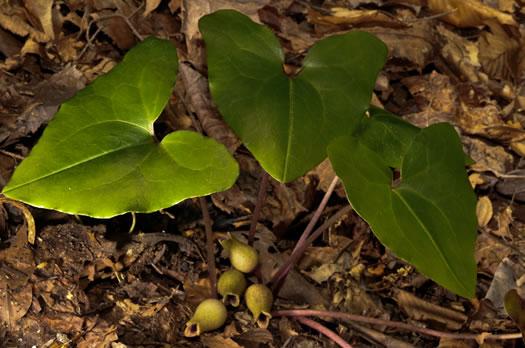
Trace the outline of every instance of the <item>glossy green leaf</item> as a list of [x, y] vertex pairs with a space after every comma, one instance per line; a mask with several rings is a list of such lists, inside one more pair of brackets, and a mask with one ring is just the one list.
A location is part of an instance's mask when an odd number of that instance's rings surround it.
[[363, 118], [353, 135], [359, 138], [359, 141], [366, 145], [380, 156], [387, 165], [394, 168], [400, 168], [403, 159], [408, 148], [412, 142], [415, 136], [419, 133], [420, 129], [403, 120], [403, 119], [389, 112], [372, 106], [369, 111], [370, 117]]
[[512, 289], [506, 293], [504, 299], [504, 306], [506, 311], [509, 316], [516, 324], [520, 330], [523, 336], [522, 338], [525, 343], [525, 302], [518, 293], [516, 289]]
[[253, 22], [247, 17], [233, 10], [222, 10], [203, 17], [198, 24], [206, 44], [210, 87], [213, 99], [224, 118], [267, 172], [277, 180], [288, 182], [302, 175], [326, 158], [326, 147], [331, 140], [340, 135], [347, 134], [353, 130], [368, 109], [376, 77], [386, 60], [387, 52], [386, 46], [377, 38], [365, 32], [355, 31], [321, 40], [312, 47], [304, 60], [302, 72], [294, 78], [287, 77], [283, 71], [284, 54], [278, 40], [268, 28]]
[[211, 139], [190, 131], [180, 131], [169, 134], [159, 143], [154, 139], [153, 124], [169, 99], [178, 71], [177, 49], [169, 42], [151, 37], [147, 39], [128, 52], [121, 63], [63, 104], [30, 154], [16, 170], [3, 192], [8, 197], [34, 205], [65, 212], [100, 217], [109, 217], [131, 211], [138, 212], [149, 212], [168, 207], [189, 197], [201, 196], [229, 188], [238, 176], [238, 166], [224, 146]]
[[477, 232], [476, 205], [476, 197], [470, 185], [464, 167], [464, 158], [460, 140], [452, 126], [443, 123], [434, 125], [419, 131], [408, 147], [402, 161], [401, 172], [401, 182], [393, 185], [392, 171], [380, 155], [354, 137], [339, 137], [328, 146], [328, 154], [334, 169], [343, 182], [349, 200], [356, 212], [368, 222], [379, 240], [401, 258], [414, 265], [419, 271], [440, 284], [462, 296], [473, 297], [475, 293], [476, 275], [476, 264], [474, 260], [474, 249]]

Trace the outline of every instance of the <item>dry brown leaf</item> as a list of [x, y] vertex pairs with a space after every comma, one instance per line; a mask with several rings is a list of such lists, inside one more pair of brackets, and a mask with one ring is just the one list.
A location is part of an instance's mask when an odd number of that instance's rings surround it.
[[181, 7], [181, 1], [183, 0], [170, 0], [168, 6], [172, 15], [173, 14]]
[[475, 347], [475, 343], [473, 341], [470, 345], [469, 343], [471, 342], [466, 342], [461, 340], [451, 339], [441, 339], [438, 347], [436, 348], [473, 348]]
[[242, 347], [230, 338], [225, 338], [220, 335], [216, 335], [212, 336], [202, 336], [200, 340], [204, 346], [211, 348], [242, 348]]
[[22, 57], [26, 56], [28, 54], [34, 54], [40, 56], [45, 56], [45, 54], [41, 45], [37, 42], [31, 38], [28, 38], [21, 49], [20, 53]]
[[477, 185], [480, 185], [485, 183], [485, 181], [481, 174], [479, 173], [473, 173], [469, 175], [469, 180], [473, 189], [475, 189]]
[[19, 53], [21, 48], [21, 46], [20, 42], [13, 37], [13, 35], [8, 32], [4, 30], [0, 27], [0, 52], [6, 57], [10, 57], [15, 55]]
[[490, 171], [498, 176], [503, 175], [514, 168], [515, 159], [503, 146], [493, 145], [486, 141], [471, 137], [463, 137], [462, 140], [465, 151], [476, 163], [470, 167], [477, 172]]
[[441, 19], [458, 27], [473, 27], [485, 24], [485, 21], [489, 19], [496, 19], [502, 24], [518, 26], [517, 22], [513, 19], [512, 15], [500, 11], [482, 3], [477, 0], [428, 0], [427, 4], [430, 10], [435, 14], [440, 14], [455, 11], [447, 16], [441, 17]]
[[412, 319], [422, 321], [436, 322], [446, 326], [450, 330], [459, 330], [466, 322], [468, 318], [465, 314], [451, 309], [445, 308], [419, 298], [410, 293], [400, 290], [395, 290], [395, 298], [401, 310]]
[[49, 42], [51, 40], [49, 36], [44, 33], [37, 30], [32, 27], [21, 18], [15, 14], [5, 13], [2, 12], [2, 9], [0, 9], [0, 26], [8, 30], [17, 35], [24, 37], [28, 35], [33, 38], [38, 42], [43, 43]]
[[508, 172], [506, 176], [496, 185], [496, 189], [499, 193], [510, 197], [514, 200], [521, 201], [525, 201], [525, 170], [521, 169]]
[[496, 213], [495, 219], [497, 222], [497, 230], [493, 231], [493, 233], [505, 239], [508, 239], [512, 237], [509, 227], [513, 222], [514, 220], [512, 213], [512, 208], [508, 205]]
[[518, 41], [509, 35], [497, 21], [491, 20], [487, 22], [491, 30], [490, 32], [485, 30], [480, 35], [478, 40], [479, 52], [478, 58], [485, 72], [493, 79], [499, 79], [512, 80], [517, 77], [518, 61], [517, 61], [520, 45]]
[[[326, 192], [328, 189], [335, 176], [335, 173], [328, 158], [327, 158], [317, 166], [313, 169], [309, 171], [306, 175], [310, 175], [317, 179], [319, 183], [317, 188], [324, 192]], [[334, 192], [341, 198], [345, 198], [346, 194], [343, 186], [340, 180], [336, 185]]]
[[483, 233], [478, 236], [476, 243], [475, 254], [475, 259], [478, 266], [478, 273], [485, 274], [491, 276], [493, 276], [497, 269], [502, 259], [508, 256], [511, 252], [509, 248], [505, 246], [498, 243], [494, 238], [490, 238], [487, 233]]
[[103, 32], [110, 37], [117, 46], [122, 50], [127, 50], [134, 46], [136, 42], [136, 39], [132, 31], [127, 23], [123, 17], [117, 16], [113, 16], [116, 14], [110, 10], [103, 10], [96, 13], [93, 13], [92, 16], [94, 19], [103, 18], [97, 21], [101, 27]]
[[389, 58], [399, 60], [397, 64], [388, 66], [389, 71], [408, 71], [416, 69], [421, 71], [426, 66], [434, 59], [439, 46], [435, 44], [438, 40], [435, 28], [429, 21], [414, 22], [410, 27], [401, 29], [390, 29], [386, 30], [382, 27], [367, 28], [362, 29], [375, 35], [385, 43], [389, 50]]
[[198, 282], [194, 283], [189, 279], [186, 279], [183, 284], [184, 291], [186, 295], [186, 303], [194, 308], [195, 308], [203, 301], [211, 297], [212, 292], [211, 290], [210, 283], [208, 278], [201, 278]]
[[201, 68], [205, 65], [205, 58], [202, 49], [203, 45], [198, 42], [201, 38], [200, 32], [198, 28], [198, 22], [200, 18], [207, 14], [209, 14], [221, 9], [234, 9], [246, 15], [256, 22], [260, 23], [257, 11], [269, 3], [270, 0], [255, 0], [249, 1], [227, 0], [182, 0], [182, 12], [183, 20], [181, 32], [185, 35], [189, 58], [196, 67]]
[[11, 290], [6, 281], [2, 280], [0, 283], [0, 322], [4, 323], [11, 327], [15, 326], [16, 322], [25, 315], [31, 306], [32, 300], [32, 284], [27, 284]]
[[492, 217], [493, 213], [492, 204], [490, 200], [487, 196], [483, 196], [478, 199], [478, 200], [476, 208], [476, 213], [478, 221], [478, 225], [481, 227], [485, 227], [488, 224]]
[[396, 28], [405, 27], [405, 24], [384, 12], [379, 10], [352, 10], [345, 8], [337, 7], [330, 9], [330, 15], [323, 15], [322, 13], [310, 8], [308, 10], [309, 21], [314, 24], [321, 25], [329, 25], [339, 27], [339, 29], [357, 26], [376, 26]]
[[179, 70], [186, 90], [186, 94], [189, 98], [204, 131], [209, 136], [226, 146], [231, 153], [234, 153], [241, 143], [239, 139], [221, 117], [211, 98], [209, 87], [208, 80], [193, 68], [186, 64], [179, 64]]
[[54, 31], [52, 13], [53, 0], [41, 0], [37, 1], [31, 0], [23, 0], [22, 2], [30, 18], [34, 18], [33, 22], [37, 20], [40, 27], [39, 29], [42, 31], [52, 40], [56, 37]]
[[146, 4], [145, 9], [143, 13], [144, 18], [145, 17], [151, 13], [153, 11], [160, 5], [161, 1], [162, 0], [146, 0]]
[[461, 78], [465, 77], [472, 82], [484, 81], [488, 79], [485, 74], [479, 70], [481, 66], [478, 59], [479, 48], [476, 44], [448, 29], [443, 25], [441, 24], [436, 26], [437, 30], [442, 37], [445, 43], [441, 49], [440, 53], [443, 58], [448, 64], [449, 67]]

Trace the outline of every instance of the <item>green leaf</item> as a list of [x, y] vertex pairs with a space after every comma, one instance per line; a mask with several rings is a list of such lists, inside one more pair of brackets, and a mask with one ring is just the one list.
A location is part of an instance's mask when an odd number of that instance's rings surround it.
[[180, 131], [169, 134], [159, 144], [154, 139], [153, 124], [169, 99], [178, 71], [178, 61], [176, 49], [170, 42], [150, 37], [128, 52], [121, 63], [108, 73], [80, 91], [63, 105], [45, 130], [41, 138], [30, 154], [16, 170], [3, 192], [7, 197], [23, 201], [29, 204], [70, 213], [106, 218], [127, 212], [149, 212], [168, 207], [189, 197], [201, 196], [229, 188], [238, 176], [238, 165], [225, 148], [211, 139], [189, 131]]
[[359, 138], [360, 142], [366, 145], [372, 150], [381, 156], [381, 157], [388, 166], [395, 168], [400, 168], [404, 156], [415, 136], [419, 133], [420, 129], [403, 120], [403, 119], [389, 112], [372, 106], [369, 111], [371, 117], [363, 118], [359, 126], [356, 130], [353, 135]]
[[464, 158], [460, 140], [452, 126], [442, 123], [420, 130], [409, 145], [403, 158], [401, 169], [401, 184], [392, 185], [392, 171], [382, 157], [356, 138], [348, 136], [335, 139], [328, 147], [328, 154], [335, 171], [344, 184], [348, 199], [357, 213], [367, 221], [380, 241], [398, 256], [415, 266], [419, 271], [438, 283], [462, 296], [473, 297], [475, 293], [476, 275], [476, 264], [474, 260], [474, 247], [477, 234], [476, 197], [472, 190], [464, 168]]
[[284, 54], [278, 40], [268, 28], [253, 22], [247, 17], [233, 10], [222, 10], [203, 17], [198, 24], [206, 44], [210, 87], [213, 98], [219, 110], [226, 121], [269, 174], [279, 181], [288, 182], [302, 175], [326, 158], [326, 146], [334, 137], [352, 132], [368, 108], [376, 77], [386, 60], [387, 48], [379, 39], [365, 32], [355, 31], [321, 40], [312, 47], [304, 60], [302, 72], [294, 78], [287, 77], [283, 71]]
[[509, 316], [514, 322], [517, 325], [523, 336], [522, 338], [525, 343], [525, 301], [521, 298], [516, 289], [512, 289], [507, 292], [504, 298], [504, 306], [506, 311]]

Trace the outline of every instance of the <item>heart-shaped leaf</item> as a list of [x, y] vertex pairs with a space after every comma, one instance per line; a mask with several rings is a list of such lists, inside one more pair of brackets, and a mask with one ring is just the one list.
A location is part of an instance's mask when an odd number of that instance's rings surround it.
[[178, 61], [176, 49], [170, 42], [150, 37], [128, 52], [121, 63], [107, 74], [99, 78], [65, 103], [45, 130], [41, 138], [30, 154], [16, 170], [3, 192], [8, 197], [20, 200], [33, 205], [65, 212], [100, 217], [109, 217], [131, 211], [138, 212], [149, 212], [168, 207], [189, 197], [201, 196], [229, 188], [238, 176], [238, 165], [223, 145], [190, 131], [180, 131], [169, 134], [159, 144], [154, 140], [153, 124], [169, 99], [178, 71]]
[[335, 171], [344, 184], [348, 199], [357, 213], [367, 221], [380, 241], [401, 258], [414, 265], [419, 271], [445, 287], [465, 297], [473, 297], [475, 293], [476, 275], [476, 264], [474, 260], [474, 247], [477, 234], [476, 205], [476, 197], [470, 185], [464, 167], [464, 157], [460, 140], [453, 127], [447, 124], [436, 124], [419, 131], [408, 147], [402, 161], [401, 172], [401, 184], [392, 183], [393, 178], [392, 171], [381, 155], [375, 152], [356, 138], [348, 136], [336, 138], [328, 147], [328, 154]]
[[291, 79], [283, 73], [284, 54], [278, 40], [268, 28], [253, 22], [247, 17], [233, 10], [221, 10], [200, 19], [199, 27], [206, 44], [210, 89], [215, 103], [226, 121], [268, 173], [279, 181], [288, 182], [302, 175], [326, 158], [326, 147], [333, 138], [351, 132], [368, 109], [376, 77], [386, 60], [387, 52], [386, 46], [377, 38], [365, 32], [355, 31], [321, 40], [312, 47], [304, 60], [301, 74]]

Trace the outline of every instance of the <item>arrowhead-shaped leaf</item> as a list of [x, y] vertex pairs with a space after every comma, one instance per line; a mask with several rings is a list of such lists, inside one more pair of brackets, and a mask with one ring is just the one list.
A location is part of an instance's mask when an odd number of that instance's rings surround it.
[[356, 212], [368, 222], [379, 240], [401, 258], [414, 265], [419, 271], [443, 286], [465, 297], [473, 297], [475, 293], [476, 275], [476, 265], [474, 259], [474, 247], [477, 234], [476, 199], [469, 182], [464, 167], [464, 158], [460, 140], [452, 126], [445, 124], [437, 124], [419, 131], [408, 147], [402, 161], [401, 172], [401, 183], [397, 186], [392, 184], [393, 179], [392, 172], [382, 155], [378, 154], [354, 137], [338, 137], [328, 147], [329, 158], [337, 174], [342, 180], [349, 200]]
[[38, 206], [65, 212], [100, 217], [109, 217], [131, 211], [138, 212], [149, 212], [168, 207], [187, 198], [204, 195], [229, 188], [238, 176], [238, 166], [225, 147], [211, 139], [190, 131], [180, 131], [169, 134], [159, 144], [154, 140], [153, 124], [169, 99], [178, 71], [177, 49], [169, 42], [151, 37], [147, 39], [128, 52], [121, 63], [112, 70], [79, 92], [62, 106], [30, 154], [16, 170], [3, 192], [8, 197]]
[[368, 108], [376, 77], [386, 60], [387, 52], [386, 46], [377, 38], [365, 32], [355, 31], [321, 40], [312, 47], [304, 60], [302, 72], [294, 78], [287, 77], [283, 71], [284, 54], [278, 40], [268, 28], [253, 22], [247, 17], [233, 10], [222, 10], [203, 17], [198, 24], [206, 44], [210, 87], [213, 98], [222, 116], [268, 173], [279, 181], [288, 182], [302, 175], [326, 158], [326, 145], [338, 135], [349, 134], [357, 124]]

